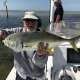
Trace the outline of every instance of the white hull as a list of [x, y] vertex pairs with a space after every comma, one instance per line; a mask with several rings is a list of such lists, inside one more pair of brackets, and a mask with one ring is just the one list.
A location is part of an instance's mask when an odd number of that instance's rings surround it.
[[16, 70], [14, 66], [11, 71], [7, 77], [6, 80], [15, 80], [16, 76]]

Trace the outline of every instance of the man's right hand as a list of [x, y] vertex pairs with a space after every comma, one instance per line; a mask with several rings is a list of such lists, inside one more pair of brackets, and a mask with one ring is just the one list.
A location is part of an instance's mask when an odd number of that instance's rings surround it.
[[5, 31], [1, 30], [0, 31], [0, 41], [4, 40], [6, 36], [7, 35]]

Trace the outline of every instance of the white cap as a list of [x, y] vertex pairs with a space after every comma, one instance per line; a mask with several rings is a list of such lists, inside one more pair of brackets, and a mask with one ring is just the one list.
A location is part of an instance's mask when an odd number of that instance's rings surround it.
[[34, 13], [36, 12], [25, 12], [23, 19], [33, 19], [38, 20], [38, 18], [36, 14]]

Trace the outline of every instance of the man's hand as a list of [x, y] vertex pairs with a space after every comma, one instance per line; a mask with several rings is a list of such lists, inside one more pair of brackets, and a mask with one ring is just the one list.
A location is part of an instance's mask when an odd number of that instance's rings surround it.
[[47, 53], [48, 47], [48, 43], [40, 42], [38, 45], [37, 51], [37, 55], [39, 55], [39, 56], [47, 54], [48, 52]]
[[4, 30], [0, 30], [0, 40], [4, 40], [7, 35], [7, 32]]

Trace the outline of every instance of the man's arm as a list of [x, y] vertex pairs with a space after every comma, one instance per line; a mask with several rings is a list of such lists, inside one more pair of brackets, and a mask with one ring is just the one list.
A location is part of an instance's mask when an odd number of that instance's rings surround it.
[[16, 32], [21, 32], [22, 31], [22, 27], [18, 28], [18, 27], [14, 28], [6, 29], [1, 29], [0, 32], [0, 40], [3, 40], [9, 35]]
[[6, 36], [7, 37], [8, 36], [8, 32], [5, 30], [0, 30], [0, 40], [4, 40]]

